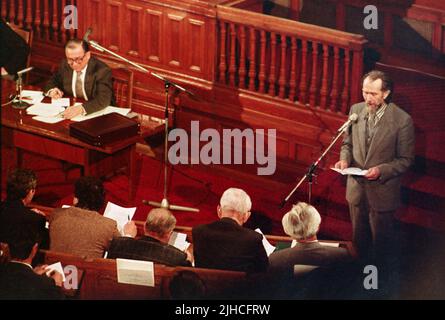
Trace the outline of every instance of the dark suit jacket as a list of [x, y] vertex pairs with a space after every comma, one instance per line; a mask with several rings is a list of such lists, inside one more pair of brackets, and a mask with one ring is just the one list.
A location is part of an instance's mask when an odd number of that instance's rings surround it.
[[139, 239], [135, 239], [127, 237], [121, 237], [113, 239], [113, 240], [108, 251], [108, 258], [113, 259], [119, 258], [150, 261], [157, 263], [173, 266], [191, 266], [191, 263], [187, 259], [187, 254], [172, 246], [161, 242], [149, 236], [144, 236]]
[[262, 272], [267, 270], [268, 264], [268, 258], [262, 243], [262, 235], [252, 230], [242, 227], [235, 220], [228, 218], [223, 218], [218, 221], [205, 225], [196, 226], [192, 230], [195, 263], [195, 267], [222, 269], [249, 272]]
[[21, 299], [25, 300], [38, 299], [50, 300], [63, 299], [64, 297], [60, 288], [56, 286], [54, 280], [44, 275], [37, 275], [29, 266], [19, 263], [11, 262], [0, 266], [0, 299]]
[[103, 216], [95, 211], [91, 211], [75, 207], [61, 208], [54, 210], [50, 217], [50, 234], [51, 244], [50, 249], [54, 251], [68, 253], [80, 256], [84, 256], [90, 258], [103, 258], [104, 252], [108, 249], [112, 239], [120, 236], [116, 221]]
[[[88, 114], [97, 111], [114, 104], [112, 81], [112, 73], [110, 68], [106, 64], [95, 58], [91, 57], [88, 63], [85, 78], [85, 91], [89, 100], [82, 104]], [[45, 92], [56, 87], [63, 91], [68, 96], [73, 96], [72, 86], [73, 70], [68, 64], [65, 58], [60, 65], [57, 71], [51, 78], [45, 87]]]
[[2, 18], [0, 18], [0, 66], [5, 68], [9, 74], [13, 74], [25, 68], [27, 63], [27, 58], [30, 50], [28, 44], [16, 33], [10, 28]]
[[317, 242], [312, 242], [310, 243], [298, 243], [293, 248], [289, 248], [273, 252], [269, 257], [269, 271], [271, 272], [293, 274], [293, 268], [295, 264], [318, 266], [328, 266], [339, 263], [350, 261], [351, 257], [346, 249], [338, 247], [334, 247], [324, 246]]
[[25, 207], [21, 200], [14, 201], [5, 201], [0, 206], [0, 242], [9, 243], [13, 239], [17, 239], [17, 228], [20, 228], [20, 232], [32, 232], [38, 235], [41, 241], [39, 248], [48, 249], [49, 247], [49, 236], [48, 231], [45, 227], [46, 221], [45, 217], [42, 216]]
[[377, 211], [388, 211], [395, 210], [400, 202], [400, 184], [401, 174], [405, 172], [414, 161], [414, 150], [415, 144], [414, 127], [411, 117], [404, 111], [391, 102], [375, 127], [375, 131], [367, 154], [365, 149], [366, 121], [367, 110], [364, 102], [352, 106], [350, 114], [356, 113], [359, 117], [346, 134], [341, 150], [340, 159], [347, 161], [350, 166], [368, 169], [375, 166], [379, 167], [381, 174], [380, 178], [374, 181], [369, 181], [365, 178], [348, 175], [346, 197], [348, 202], [357, 206], [363, 198], [367, 196], [370, 206]]

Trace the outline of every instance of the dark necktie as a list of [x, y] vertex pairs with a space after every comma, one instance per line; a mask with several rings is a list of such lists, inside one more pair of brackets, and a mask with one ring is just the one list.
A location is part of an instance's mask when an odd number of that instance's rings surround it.
[[83, 90], [82, 81], [81, 79], [82, 71], [76, 71], [77, 74], [75, 86], [76, 93], [76, 97], [79, 98], [84, 99]]
[[375, 113], [370, 113], [367, 118], [366, 129], [366, 152], [368, 152], [369, 148], [370, 145], [373, 137], [375, 125]]

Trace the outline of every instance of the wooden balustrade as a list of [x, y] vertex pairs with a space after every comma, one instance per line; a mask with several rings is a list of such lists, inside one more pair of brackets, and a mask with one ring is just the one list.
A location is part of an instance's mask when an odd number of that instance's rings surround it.
[[[363, 51], [366, 40], [361, 36], [260, 14], [223, 6], [217, 6], [220, 33], [217, 43], [221, 44], [219, 56], [219, 82], [226, 85], [244, 88], [243, 83], [247, 74], [248, 89], [260, 93], [266, 93], [270, 96], [295, 102], [312, 107], [319, 107], [323, 110], [346, 113], [350, 104], [359, 101], [360, 81], [363, 70]], [[339, 88], [343, 88], [340, 101], [338, 101]], [[245, 29], [250, 29], [247, 43]]]
[[76, 30], [71, 29], [67, 30], [64, 26], [64, 19], [68, 15], [64, 13], [64, 8], [68, 5], [77, 5], [77, 0], [1, 0], [1, 17], [8, 22], [15, 24], [26, 29], [33, 30], [35, 40], [56, 42], [60, 43], [64, 43], [67, 38], [66, 33], [70, 37], [76, 34]]

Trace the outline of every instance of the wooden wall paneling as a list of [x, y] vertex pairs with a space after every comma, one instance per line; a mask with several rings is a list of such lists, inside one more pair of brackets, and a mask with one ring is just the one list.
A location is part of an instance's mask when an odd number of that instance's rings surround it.
[[162, 43], [161, 41], [164, 30], [162, 21], [163, 19], [164, 13], [153, 6], [144, 10], [143, 21], [142, 42], [144, 46], [144, 52], [145, 50], [144, 58], [151, 63], [159, 64], [164, 62], [162, 58], [163, 56], [161, 51], [162, 49]]
[[[105, 18], [101, 18], [101, 16], [96, 16], [97, 21], [101, 21], [105, 20], [105, 24], [101, 25], [103, 37], [103, 42], [107, 48], [119, 54], [129, 53], [122, 48], [129, 46], [127, 45], [132, 42], [133, 36], [133, 32], [128, 28], [131, 27], [133, 22], [130, 23], [130, 19], [123, 19], [124, 4], [119, 1], [112, 1], [108, 0], [105, 4]], [[125, 41], [123, 43], [122, 32], [125, 31], [126, 33]]]
[[80, 23], [78, 33], [82, 38], [87, 28], [91, 27], [94, 31], [92, 33], [89, 38], [96, 41], [104, 47], [108, 46], [110, 41], [104, 36], [108, 34], [108, 30], [114, 30], [115, 28], [111, 25], [109, 20], [106, 20], [106, 13], [104, 16], [105, 8], [104, 9], [105, 2], [102, 0], [87, 0], [83, 1], [80, 1], [78, 5], [78, 10]]
[[185, 21], [186, 14], [182, 12], [170, 9], [166, 9], [166, 15], [164, 19], [164, 25], [165, 27], [163, 37], [164, 50], [164, 54], [166, 58], [166, 62], [169, 67], [177, 71], [181, 71], [181, 69], [185, 69], [185, 64], [184, 57], [186, 53], [184, 46], [184, 34], [186, 19]]
[[206, 61], [204, 53], [208, 44], [207, 44], [205, 36], [205, 23], [202, 19], [198, 19], [188, 18], [186, 22], [187, 22], [187, 30], [189, 38], [189, 45], [192, 46], [188, 48], [187, 61], [187, 65], [189, 70], [195, 73], [200, 74], [204, 73], [204, 67], [203, 65]]
[[132, 57], [139, 58], [143, 58], [143, 54], [141, 50], [143, 50], [142, 38], [143, 34], [143, 8], [139, 5], [134, 5], [126, 4], [125, 9], [125, 17], [123, 21], [125, 28], [120, 28], [126, 31], [125, 36], [126, 41], [124, 41], [123, 46], [125, 49], [122, 51], [126, 54]]

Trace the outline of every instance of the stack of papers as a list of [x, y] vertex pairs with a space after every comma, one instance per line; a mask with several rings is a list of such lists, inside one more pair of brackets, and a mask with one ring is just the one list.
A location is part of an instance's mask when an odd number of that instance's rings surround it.
[[[44, 95], [42, 91], [24, 90], [22, 90], [22, 92], [21, 97], [22, 95], [22, 100], [30, 104], [31, 105], [35, 105], [33, 104], [39, 103], [44, 99]], [[13, 101], [17, 101], [19, 100], [18, 96], [16, 100]]]
[[107, 217], [116, 221], [117, 223], [117, 227], [120, 233], [123, 235], [123, 229], [125, 225], [126, 224], [130, 221], [131, 221], [135, 213], [136, 209], [136, 207], [131, 208], [127, 208], [119, 206], [111, 202], [108, 202], [104, 212], [104, 217]]
[[173, 232], [172, 233], [168, 243], [173, 246], [177, 248], [182, 251], [185, 251], [190, 245], [190, 243], [186, 241], [186, 239], [187, 235], [183, 233]]
[[266, 238], [262, 232], [259, 228], [255, 229], [255, 231], [259, 233], [263, 236], [263, 238], [262, 242], [268, 257], [269, 256], [274, 252], [276, 248], [272, 245], [270, 243]]
[[122, 108], [110, 106], [107, 107], [101, 110], [90, 114], [85, 116], [78, 116], [71, 119], [73, 121], [78, 122], [94, 118], [100, 116], [115, 112], [120, 114], [126, 116], [130, 113], [131, 109], [129, 108]]

